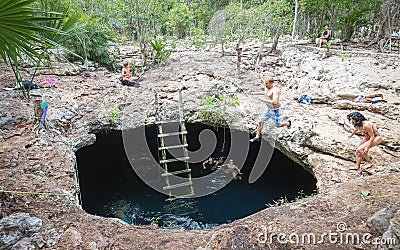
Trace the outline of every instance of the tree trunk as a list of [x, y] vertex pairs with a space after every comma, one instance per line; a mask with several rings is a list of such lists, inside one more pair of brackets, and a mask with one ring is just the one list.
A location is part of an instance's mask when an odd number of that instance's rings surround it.
[[319, 17], [321, 17], [319, 21], [318, 27], [316, 28], [319, 28], [325, 24], [321, 23], [323, 22], [325, 14], [325, 4], [324, 4], [321, 12], [321, 16]]
[[346, 42], [350, 40], [352, 35], [353, 35], [354, 31], [354, 28], [351, 26], [347, 26], [345, 30], [345, 35], [343, 39], [343, 42]]
[[292, 39], [294, 39], [296, 34], [296, 27], [298, 16], [298, 0], [295, 0], [295, 9], [294, 18], [292, 30]]
[[269, 54], [274, 54], [276, 51], [280, 35], [281, 35], [281, 30], [279, 27], [276, 31], [273, 41], [271, 48], [269, 52]]
[[239, 38], [236, 45], [237, 57], [237, 75], [239, 79], [240, 77], [240, 70], [241, 60], [242, 52], [242, 48], [240, 48], [240, 43], [241, 45], [242, 38]]
[[263, 52], [265, 42], [266, 34], [266, 27], [263, 31], [263, 33], [259, 48], [257, 54], [257, 55], [255, 59], [254, 64], [255, 65], [257, 64], [260, 59], [261, 61], [262, 54], [262, 50]]
[[41, 101], [42, 103], [41, 99], [38, 99], [34, 100], [34, 122], [37, 123], [35, 122], [40, 122], [42, 115], [43, 110], [41, 108]]
[[147, 62], [146, 51], [146, 46], [145, 42], [143, 38], [141, 38], [140, 41], [140, 50], [141, 54], [142, 66], [145, 67]]
[[391, 32], [390, 31], [390, 23], [389, 25], [390, 19], [390, 0], [383, 0], [380, 13], [380, 19], [379, 23], [380, 23], [378, 31], [376, 36], [375, 37], [367, 46], [368, 47], [374, 44], [375, 44], [384, 37], [387, 37], [391, 35], [387, 33]]

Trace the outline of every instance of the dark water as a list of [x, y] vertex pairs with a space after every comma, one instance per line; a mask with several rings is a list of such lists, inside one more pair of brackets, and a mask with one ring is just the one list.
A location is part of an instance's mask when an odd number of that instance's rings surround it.
[[[316, 188], [316, 181], [313, 176], [280, 152], [275, 150], [267, 168], [259, 179], [254, 184], [249, 184], [247, 180], [257, 155], [262, 155], [266, 153], [260, 150], [260, 143], [251, 144], [249, 153], [241, 170], [243, 174], [240, 180], [234, 180], [217, 192], [207, 196], [193, 199], [183, 199], [170, 202], [165, 200], [167, 196], [156, 191], [145, 184], [132, 169], [128, 159], [133, 159], [132, 164], [150, 170], [154, 176], [153, 181], [165, 186], [165, 180], [159, 173], [155, 173], [149, 155], [144, 155], [145, 142], [139, 144], [143, 148], [136, 148], [127, 156], [124, 149], [121, 131], [109, 131], [97, 134], [97, 140], [95, 144], [81, 149], [77, 152], [78, 168], [83, 208], [89, 213], [107, 217], [116, 217], [133, 224], [156, 224], [165, 228], [183, 227], [187, 229], [201, 229], [228, 222], [244, 217], [266, 208], [266, 204], [284, 197], [291, 201], [301, 193], [307, 195], [313, 193]], [[189, 151], [199, 150], [200, 144], [198, 137], [200, 132], [205, 128], [213, 130], [218, 140], [212, 157], [225, 159], [230, 149], [230, 143], [233, 132], [219, 128], [218, 130], [211, 127], [199, 124], [187, 124]], [[154, 157], [158, 157], [157, 152], [156, 127], [146, 127], [147, 141]], [[200, 162], [196, 164], [191, 164], [194, 178], [206, 174]], [[210, 182], [209, 189], [223, 184], [223, 178], [217, 178]], [[134, 137], [135, 130], [127, 132]], [[242, 134], [249, 137], [245, 132], [235, 131]], [[248, 147], [248, 143], [242, 147]]]

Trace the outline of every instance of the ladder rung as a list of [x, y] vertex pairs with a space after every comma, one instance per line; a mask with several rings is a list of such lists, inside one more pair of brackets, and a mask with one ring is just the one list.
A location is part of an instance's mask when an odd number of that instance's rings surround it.
[[161, 124], [172, 123], [176, 123], [183, 122], [186, 120], [164, 120], [160, 121], [155, 121], [155, 124]]
[[160, 163], [161, 164], [173, 162], [182, 161], [186, 161], [190, 159], [190, 157], [181, 157], [179, 158], [168, 159], [166, 160], [161, 160]]
[[188, 144], [184, 144], [182, 145], [178, 145], [168, 146], [160, 147], [159, 150], [169, 149], [180, 148], [188, 147]]
[[168, 190], [182, 187], [191, 185], [193, 184], [192, 181], [187, 182], [181, 183], [176, 184], [163, 187], [163, 190]]
[[187, 173], [191, 172], [191, 169], [183, 169], [185, 170], [180, 170], [176, 171], [163, 173], [164, 174], [160, 175], [164, 177], [174, 175], [176, 174]]
[[177, 196], [166, 199], [166, 201], [173, 201], [177, 199], [190, 197], [196, 195], [193, 193], [189, 193], [189, 194]]
[[174, 132], [170, 133], [158, 134], [158, 137], [165, 137], [169, 136], [180, 135], [187, 134], [187, 131], [184, 131], [180, 132]]

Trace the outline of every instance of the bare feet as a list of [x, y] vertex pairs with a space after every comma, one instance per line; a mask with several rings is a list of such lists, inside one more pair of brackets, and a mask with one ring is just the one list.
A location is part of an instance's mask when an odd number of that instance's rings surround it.
[[359, 168], [359, 166], [354, 166], [349, 168], [351, 170], [358, 170]]
[[368, 163], [363, 166], [364, 169], [366, 169], [370, 168], [374, 165], [371, 161], [371, 163]]

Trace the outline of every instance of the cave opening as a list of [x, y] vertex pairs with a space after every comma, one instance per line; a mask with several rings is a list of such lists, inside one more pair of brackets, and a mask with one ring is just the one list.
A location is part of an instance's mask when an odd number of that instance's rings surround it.
[[[145, 183], [132, 166], [136, 169], [144, 169], [151, 172], [153, 182], [162, 185], [165, 181], [154, 162], [158, 160], [158, 150], [156, 126], [152, 125], [124, 132], [116, 130], [102, 131], [96, 134], [96, 142], [92, 145], [80, 149], [76, 152], [82, 207], [88, 213], [101, 216], [118, 218], [130, 224], [146, 225], [155, 224], [162, 228], [204, 229], [245, 217], [266, 208], [268, 204], [284, 200], [291, 201], [300, 196], [306, 196], [314, 194], [316, 189], [316, 180], [313, 175], [279, 151], [275, 149], [265, 169], [255, 183], [249, 183], [248, 179], [258, 157], [268, 154], [262, 150], [270, 150], [272, 146], [260, 147], [262, 143], [269, 145], [267, 142], [238, 145], [247, 148], [244, 162], [241, 167], [241, 174], [221, 188], [216, 187], [221, 184], [222, 179], [214, 178], [206, 187], [217, 191], [202, 197], [165, 201], [168, 196], [153, 189]], [[214, 127], [198, 123], [192, 124], [186, 123], [188, 147], [188, 151], [196, 151], [202, 146], [199, 138], [205, 129], [215, 134], [216, 142], [209, 155], [223, 163], [227, 161], [232, 157], [229, 153], [233, 136], [242, 136], [246, 138], [251, 138], [249, 134], [245, 132], [221, 127]], [[141, 131], [145, 131], [146, 141], [139, 143], [140, 147], [127, 151], [123, 142], [123, 134], [133, 136]], [[206, 175], [213, 170], [203, 168], [204, 159], [190, 163], [192, 180]]]

